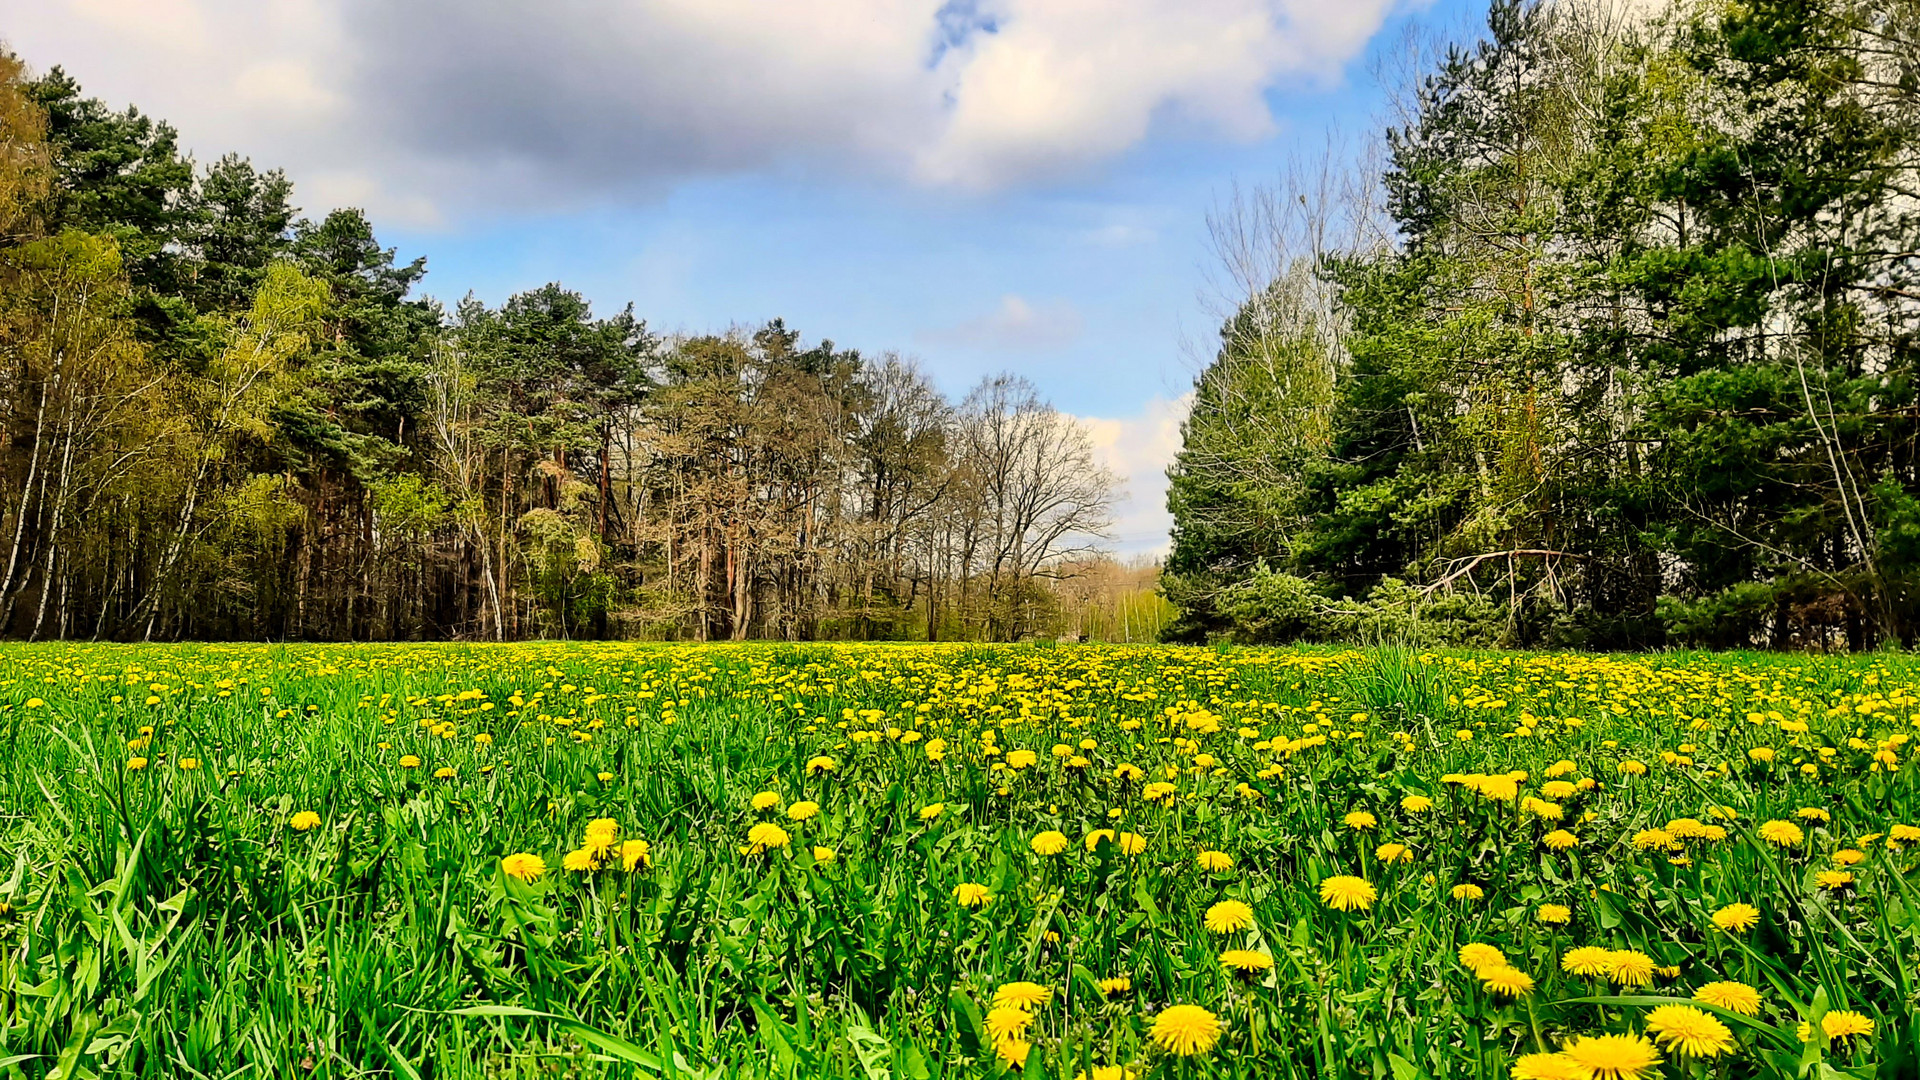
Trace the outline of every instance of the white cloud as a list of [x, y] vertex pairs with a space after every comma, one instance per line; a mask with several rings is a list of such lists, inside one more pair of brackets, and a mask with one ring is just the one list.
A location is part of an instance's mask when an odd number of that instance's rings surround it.
[[825, 0], [273, 0], [3, 0], [8, 41], [35, 65], [65, 64], [90, 91], [175, 121], [203, 158], [236, 149], [295, 175], [348, 170], [373, 181], [367, 201], [421, 217], [423, 200], [455, 211], [552, 208], [577, 200], [650, 193], [691, 175], [783, 168], [855, 171], [980, 190], [1054, 179], [1094, 168], [1165, 130], [1240, 140], [1260, 138], [1273, 127], [1264, 95], [1289, 79], [1330, 77], [1366, 43], [1395, 0]]
[[[160, 47], [196, 51], [204, 49], [210, 41], [209, 28], [196, 0], [72, 0], [70, 7], [71, 15], [82, 23], [89, 23], [103, 32], [139, 36]], [[58, 12], [42, 7], [38, 14], [58, 18]], [[17, 26], [21, 16], [14, 12], [8, 21]], [[27, 17], [30, 26], [32, 22], [31, 12]]]
[[337, 93], [320, 85], [312, 68], [303, 62], [283, 58], [248, 65], [239, 69], [232, 85], [242, 105], [275, 115], [314, 116], [326, 117], [339, 109], [343, 102]]
[[1015, 294], [1006, 294], [992, 312], [953, 326], [922, 332], [916, 336], [924, 343], [1006, 351], [1027, 351], [1062, 347], [1071, 344], [1082, 333], [1083, 321], [1077, 309], [1062, 299], [1036, 305]]
[[413, 227], [434, 228], [447, 223], [442, 204], [414, 188], [386, 186], [381, 180], [364, 170], [320, 168], [300, 172], [297, 198], [308, 208], [326, 208], [347, 206], [377, 209], [376, 224], [395, 222]]
[[1191, 408], [1191, 392], [1174, 399], [1153, 397], [1137, 415], [1117, 418], [1079, 417], [1079, 421], [1088, 431], [1098, 460], [1121, 479], [1126, 494], [1115, 505], [1114, 524], [1107, 544], [1120, 555], [1164, 555], [1169, 549], [1172, 520], [1166, 509], [1167, 479], [1165, 473], [1181, 446], [1180, 426]]
[[[992, 188], [1010, 180], [1065, 174], [1120, 153], [1143, 140], [1163, 113], [1198, 123], [1230, 138], [1249, 140], [1268, 134], [1273, 123], [1263, 95], [1282, 73], [1324, 69], [1322, 47], [1337, 45], [1332, 40], [1305, 40], [1290, 9], [1315, 5], [1231, 0], [1004, 0], [999, 32], [975, 36], [953, 70], [952, 106], [940, 137], [920, 151], [920, 173], [933, 181]], [[1385, 9], [1383, 4], [1358, 0], [1353, 7]]]

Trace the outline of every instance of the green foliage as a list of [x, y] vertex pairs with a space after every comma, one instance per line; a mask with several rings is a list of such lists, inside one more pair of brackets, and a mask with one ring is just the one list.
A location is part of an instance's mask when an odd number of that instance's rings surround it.
[[[1914, 642], [1920, 611], [1900, 533], [1920, 484], [1914, 307], [1920, 215], [1911, 197], [1920, 116], [1894, 53], [1915, 45], [1913, 12], [1849, 0], [1682, 6], [1600, 30], [1607, 18], [1583, 7], [1504, 0], [1491, 6], [1484, 40], [1450, 52], [1420, 89], [1410, 124], [1386, 132], [1391, 158], [1380, 177], [1397, 245], [1335, 253], [1315, 269], [1339, 291], [1340, 339], [1325, 447], [1246, 492], [1202, 476], [1169, 493], [1179, 544], [1167, 595], [1183, 609], [1176, 634], [1321, 639], [1341, 596], [1388, 610], [1408, 609], [1400, 582], [1419, 584], [1423, 596], [1473, 596], [1464, 619], [1510, 644], [1870, 647], [1880, 641]], [[1219, 504], [1255, 507], [1263, 497], [1288, 507], [1286, 517], [1240, 513], [1232, 546], [1210, 541]], [[1187, 447], [1204, 453], [1213, 410], [1203, 376]], [[1301, 584], [1254, 579], [1260, 561]], [[1248, 398], [1275, 419], [1288, 408]], [[1238, 589], [1237, 616], [1221, 606]]]
[[1335, 374], [1331, 330], [1300, 310], [1310, 303], [1312, 268], [1296, 266], [1261, 296], [1246, 302], [1222, 331], [1222, 347], [1213, 364], [1197, 379], [1193, 404], [1182, 428], [1182, 448], [1169, 469], [1168, 504], [1175, 518], [1166, 587], [1187, 599], [1176, 636], [1191, 640], [1222, 628], [1223, 617], [1208, 582], [1236, 577], [1261, 561], [1281, 558], [1300, 527], [1303, 471], [1327, 451]]
[[185, 215], [182, 205], [193, 184], [193, 166], [179, 152], [175, 130], [130, 108], [116, 114], [97, 99], [85, 97], [76, 81], [57, 66], [45, 76], [24, 86], [27, 97], [45, 113], [47, 143], [57, 179], [43, 208], [51, 231], [74, 230], [110, 235], [126, 253], [135, 288], [165, 290], [178, 284], [183, 254], [176, 247]]
[[1738, 646], [1752, 641], [1762, 632], [1772, 618], [1779, 600], [1777, 586], [1768, 582], [1740, 582], [1719, 592], [1690, 602], [1670, 597], [1661, 598], [1660, 618], [1682, 640], [1722, 648]]
[[389, 526], [404, 533], [419, 536], [431, 534], [448, 523], [453, 512], [451, 498], [440, 486], [411, 473], [403, 473], [391, 478], [376, 481], [369, 487], [376, 511]]
[[1093, 463], [1082, 428], [1011, 377], [987, 381], [1003, 407], [970, 410], [972, 432], [1009, 420], [1029, 427], [1017, 460], [966, 443], [959, 413], [911, 363], [813, 342], [775, 318], [757, 329], [664, 342], [627, 306], [607, 316], [558, 283], [516, 293], [495, 307], [469, 297], [451, 313], [415, 294], [427, 265], [381, 244], [363, 212], [341, 208], [316, 221], [300, 217], [287, 176], [231, 154], [197, 167], [166, 123], [89, 98], [60, 68], [33, 80], [18, 57], [0, 52], [0, 636], [117, 638], [779, 637], [1028, 637], [1065, 632], [1151, 637], [1167, 621], [1163, 602], [1133, 581], [1123, 597], [1078, 595], [1069, 627], [1063, 584], [1102, 569], [1076, 538], [1102, 530], [1111, 479]]
[[1408, 642], [1431, 646], [1487, 647], [1499, 644], [1510, 636], [1506, 606], [1485, 598], [1446, 593], [1435, 595], [1393, 578], [1383, 579], [1363, 600], [1326, 598], [1311, 581], [1262, 566], [1228, 591], [1223, 608], [1235, 628], [1232, 637], [1252, 643], [1296, 641]]

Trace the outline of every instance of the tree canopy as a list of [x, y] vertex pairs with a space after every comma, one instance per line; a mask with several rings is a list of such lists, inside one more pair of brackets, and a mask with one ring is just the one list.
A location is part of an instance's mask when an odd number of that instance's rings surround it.
[[1669, 644], [1850, 647], [1913, 643], [1920, 629], [1915, 348], [1920, 302], [1919, 10], [1908, 0], [1764, 0], [1738, 5], [1679, 3], [1649, 14], [1612, 5], [1499, 0], [1478, 43], [1453, 47], [1416, 83], [1399, 122], [1377, 133], [1382, 160], [1363, 175], [1375, 228], [1350, 244], [1286, 252], [1223, 327], [1219, 355], [1200, 377], [1168, 498], [1177, 524], [1166, 592], [1181, 608], [1178, 635], [1266, 640], [1388, 633], [1437, 641], [1621, 648]]

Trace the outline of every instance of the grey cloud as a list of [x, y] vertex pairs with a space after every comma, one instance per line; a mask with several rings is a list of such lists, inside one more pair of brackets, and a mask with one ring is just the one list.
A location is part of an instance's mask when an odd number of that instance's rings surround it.
[[[910, 130], [912, 82], [926, 77], [911, 56], [895, 64], [846, 65], [830, 50], [799, 43], [783, 55], [766, 56], [759, 34], [741, 34], [718, 18], [674, 18], [676, 5], [579, 2], [474, 4], [442, 0], [395, 3], [352, 0], [345, 13], [356, 84], [364, 87], [361, 114], [382, 140], [428, 157], [471, 163], [496, 176], [528, 173], [563, 187], [622, 187], [693, 174], [762, 169], [790, 159], [863, 153]], [[891, 38], [907, 49], [916, 44], [903, 18]]]
[[1169, 121], [1243, 141], [1272, 130], [1264, 94], [1287, 76], [1335, 71], [1377, 27], [1394, 0], [1349, 0], [1331, 14], [1322, 0], [273, 0], [39, 0], [8, 16], [8, 38], [35, 64], [66, 63], [91, 89], [172, 119], [203, 157], [233, 148], [290, 169], [297, 182], [322, 176], [321, 193], [350, 193], [375, 211], [398, 206], [413, 220], [445, 213], [547, 211], [582, 201], [658, 194], [688, 176], [785, 169], [987, 190], [1075, 175], [1127, 151]]

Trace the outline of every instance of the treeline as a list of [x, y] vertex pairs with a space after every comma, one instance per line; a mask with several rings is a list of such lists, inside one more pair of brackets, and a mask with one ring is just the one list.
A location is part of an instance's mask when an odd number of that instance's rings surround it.
[[1481, 42], [1436, 53], [1397, 100], [1399, 112], [1350, 168], [1309, 169], [1229, 204], [1214, 222], [1225, 271], [1241, 285], [1215, 360], [1200, 378], [1169, 496], [1177, 527], [1165, 588], [1181, 611], [1174, 637], [1255, 640], [1412, 636], [1431, 641], [1612, 648], [1678, 644], [1865, 649], [1920, 636], [1920, 341], [1920, 5], [1913, 0], [1687, 0], [1671, 5], [1499, 1]]
[[202, 168], [183, 154], [169, 125], [89, 98], [59, 69], [36, 79], [18, 58], [0, 54], [0, 634], [33, 638], [511, 639], [538, 636], [1016, 638], [1061, 630], [1064, 613], [1054, 581], [1085, 561], [1107, 520], [1114, 480], [1095, 462], [1086, 432], [1015, 377], [991, 378], [955, 404], [909, 362], [805, 341], [777, 319], [756, 330], [665, 340], [628, 309], [598, 316], [581, 296], [552, 284], [491, 307], [469, 298], [450, 311], [417, 294], [425, 260], [399, 263], [358, 210], [301, 218], [287, 178], [230, 155]]

